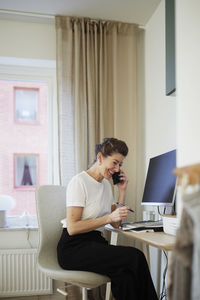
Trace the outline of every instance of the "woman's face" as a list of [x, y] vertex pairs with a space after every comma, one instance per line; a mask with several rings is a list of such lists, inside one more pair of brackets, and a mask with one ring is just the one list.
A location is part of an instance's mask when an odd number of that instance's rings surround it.
[[121, 166], [122, 166], [124, 158], [124, 156], [120, 154], [115, 152], [110, 156], [105, 157], [100, 153], [98, 160], [100, 164], [100, 171], [103, 177], [107, 179], [110, 179], [114, 173], [119, 171]]

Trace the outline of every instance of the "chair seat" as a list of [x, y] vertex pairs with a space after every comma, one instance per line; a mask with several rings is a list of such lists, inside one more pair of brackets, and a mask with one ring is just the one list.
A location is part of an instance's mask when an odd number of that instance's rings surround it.
[[49, 247], [43, 247], [39, 253], [38, 256], [38, 265], [41, 271], [46, 273], [46, 275], [55, 280], [63, 281], [66, 282], [80, 286], [80, 287], [93, 288], [97, 287], [104, 284], [108, 282], [110, 282], [110, 278], [104, 275], [99, 274], [97, 273], [84, 271], [74, 270], [63, 270], [58, 263], [56, 252], [55, 250], [56, 246], [51, 243], [48, 244]]
[[43, 265], [39, 264], [39, 269], [52, 279], [66, 282], [77, 285], [78, 286], [88, 288], [94, 288], [107, 283], [110, 282], [110, 278], [106, 276], [96, 273], [84, 271], [72, 270], [66, 270], [62, 269], [59, 265], [53, 268], [47, 266], [43, 267], [41, 266]]

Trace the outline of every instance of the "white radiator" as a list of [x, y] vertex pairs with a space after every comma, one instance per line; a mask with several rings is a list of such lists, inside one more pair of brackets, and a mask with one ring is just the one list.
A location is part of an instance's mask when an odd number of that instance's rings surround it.
[[37, 266], [37, 249], [1, 249], [0, 252], [0, 298], [6, 297], [17, 296], [24, 296], [48, 294], [52, 294], [52, 280], [39, 270]]

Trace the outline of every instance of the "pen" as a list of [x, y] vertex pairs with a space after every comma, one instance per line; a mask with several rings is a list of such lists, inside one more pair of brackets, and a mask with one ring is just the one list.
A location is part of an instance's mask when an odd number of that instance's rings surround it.
[[[116, 202], [117, 205], [122, 206], [120, 207], [127, 206], [119, 202]], [[134, 212], [134, 210], [130, 208], [129, 210], [130, 212]]]

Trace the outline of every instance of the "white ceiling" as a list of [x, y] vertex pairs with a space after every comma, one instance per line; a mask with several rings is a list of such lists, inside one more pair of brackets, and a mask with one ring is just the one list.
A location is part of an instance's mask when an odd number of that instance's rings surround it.
[[56, 15], [81, 16], [99, 19], [109, 20], [113, 20], [131, 23], [136, 23], [140, 25], [145, 25], [148, 21], [157, 7], [161, 0], [0, 0], [0, 10], [13, 11], [31, 13], [35, 13], [51, 15]]

